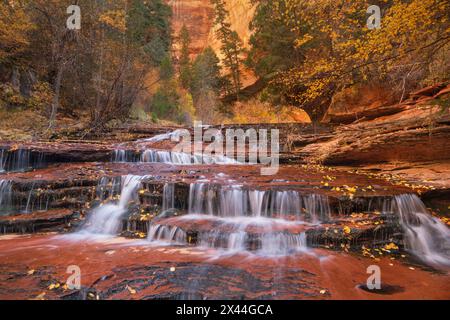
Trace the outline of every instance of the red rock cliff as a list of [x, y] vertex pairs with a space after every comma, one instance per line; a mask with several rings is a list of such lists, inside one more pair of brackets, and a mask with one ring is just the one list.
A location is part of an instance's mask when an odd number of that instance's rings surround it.
[[[190, 50], [193, 58], [208, 46], [212, 47], [220, 57], [220, 43], [215, 35], [214, 28], [214, 10], [210, 0], [171, 0], [167, 3], [172, 7], [173, 13], [172, 24], [174, 36], [174, 48], [175, 56], [178, 57], [180, 49], [179, 34], [183, 24], [188, 28], [191, 38], [191, 46]], [[237, 32], [243, 41], [245, 46], [248, 46], [248, 42], [250, 38], [249, 24], [254, 14], [254, 9], [249, 0], [227, 0], [226, 4], [230, 14], [230, 21], [232, 29]], [[249, 84], [254, 82], [254, 77], [245, 72], [244, 85]]]

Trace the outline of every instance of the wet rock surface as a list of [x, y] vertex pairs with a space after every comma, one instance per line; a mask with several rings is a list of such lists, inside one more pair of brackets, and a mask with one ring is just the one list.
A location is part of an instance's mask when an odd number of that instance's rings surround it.
[[[438, 141], [438, 150], [423, 159], [420, 147], [415, 154], [402, 151], [401, 160], [434, 160], [400, 166], [383, 162], [388, 149], [375, 149], [369, 142], [367, 152], [354, 145], [368, 139], [386, 139], [409, 148], [397, 130], [390, 131], [399, 141], [387, 136], [385, 119], [372, 124], [350, 125], [362, 134], [357, 140], [344, 143], [347, 129], [330, 126], [296, 126], [295, 132], [290, 125], [281, 125], [282, 164], [276, 176], [261, 176], [261, 166], [224, 163], [191, 165], [174, 162], [170, 154], [165, 158], [145, 158], [143, 153], [151, 147], [164, 152], [174, 145], [169, 139], [134, 140], [157, 134], [167, 134], [175, 128], [159, 129], [135, 128], [129, 142], [42, 142], [17, 145], [12, 143], [3, 143], [3, 171], [0, 175], [0, 261], [0, 297], [8, 299], [73, 299], [77, 300], [116, 299], [307, 299], [448, 298], [448, 267], [432, 268], [413, 254], [410, 247], [418, 244], [406, 231], [417, 227], [438, 224], [443, 237], [447, 233], [448, 189], [446, 154], [446, 121], [442, 122], [441, 134], [433, 135]], [[366, 268], [373, 263], [387, 270], [384, 290], [373, 292], [361, 285], [367, 278]], [[72, 291], [65, 286], [66, 270], [69, 265], [78, 265], [82, 271], [82, 288]], [[333, 153], [321, 153], [323, 161], [341, 165], [331, 168], [310, 161], [324, 145], [331, 144]], [[414, 194], [418, 194], [435, 212], [433, 218]], [[442, 248], [430, 248], [444, 253], [438, 258], [445, 261], [445, 240]], [[426, 129], [412, 126], [408, 134]], [[348, 167], [348, 163], [359, 163], [359, 167]], [[353, 149], [362, 151], [352, 156]], [[339, 138], [339, 144], [329, 142]], [[405, 123], [411, 121], [411, 113]]]
[[79, 213], [71, 211], [73, 210], [61, 209], [63, 210], [51, 210], [43, 212], [38, 212], [6, 216], [0, 216], [0, 230], [2, 234], [15, 233], [20, 233], [24, 234], [28, 233], [45, 232], [64, 232], [72, 226], [70, 224], [80, 217]]
[[[383, 273], [383, 282], [387, 285], [382, 293], [358, 288], [360, 283], [365, 283], [367, 277], [366, 268], [375, 262], [371, 259], [358, 257], [347, 254], [321, 250], [274, 259], [241, 255], [235, 255], [212, 259], [214, 252], [192, 248], [148, 246], [136, 241], [116, 239], [79, 242], [56, 238], [52, 236], [0, 237], [0, 281], [0, 295], [5, 299], [149, 299], [353, 299], [406, 299], [410, 298], [425, 299], [447, 299], [449, 287], [448, 276], [412, 267], [404, 262], [381, 257], [377, 262]], [[82, 272], [82, 290], [71, 290], [63, 287], [69, 274], [65, 273], [69, 264], [77, 263]], [[391, 287], [404, 289], [391, 291]]]

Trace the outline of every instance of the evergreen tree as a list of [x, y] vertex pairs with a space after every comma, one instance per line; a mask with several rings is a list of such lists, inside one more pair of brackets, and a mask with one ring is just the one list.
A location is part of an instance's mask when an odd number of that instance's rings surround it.
[[201, 54], [197, 56], [192, 66], [192, 77], [190, 89], [194, 98], [200, 94], [203, 91], [211, 90], [218, 94], [219, 94], [221, 87], [222, 83], [222, 79], [220, 73], [220, 61], [212, 48], [208, 46]]
[[180, 62], [180, 80], [181, 84], [184, 89], [188, 89], [190, 85], [191, 77], [191, 63], [189, 53], [190, 38], [189, 31], [184, 24], [180, 32], [181, 49]]
[[212, 48], [208, 47], [196, 58], [192, 65], [192, 75], [190, 89], [196, 109], [198, 118], [208, 123], [214, 119], [214, 113], [218, 110], [219, 100], [218, 98], [224, 81], [221, 75], [220, 61]]
[[172, 79], [175, 73], [174, 68], [172, 62], [171, 56], [168, 54], [167, 54], [162, 61], [160, 67], [160, 72], [159, 70], [160, 76], [160, 80], [165, 81]]
[[221, 51], [224, 56], [223, 64], [228, 69], [231, 74], [231, 78], [232, 90], [227, 93], [234, 94], [239, 100], [239, 95], [242, 85], [241, 80], [240, 69], [241, 59], [240, 57], [243, 51], [243, 47], [242, 42], [237, 33], [231, 29], [231, 25], [228, 21], [229, 13], [226, 8], [223, 0], [211, 0], [212, 3], [215, 9], [215, 24], [217, 25], [217, 29], [216, 33], [218, 38], [221, 42]]
[[[266, 80], [268, 84], [265, 96], [272, 104], [287, 104], [299, 106], [307, 112], [313, 121], [321, 121], [335, 95], [345, 88], [357, 85], [388, 86], [396, 96], [392, 102], [401, 101], [406, 92], [426, 84], [431, 77], [435, 83], [437, 78], [448, 79], [448, 58], [442, 58], [448, 50], [449, 28], [448, 12], [450, 7], [449, 2], [444, 0], [415, 0], [369, 1], [323, 0], [319, 1], [301, 0], [252, 0], [256, 7], [254, 18], [251, 24], [252, 35], [250, 41], [251, 47], [248, 57], [249, 64], [258, 76]], [[375, 3], [382, 8], [382, 25], [380, 29], [370, 30], [366, 25], [368, 17], [367, 8]], [[433, 69], [433, 65], [440, 65], [439, 70]]]

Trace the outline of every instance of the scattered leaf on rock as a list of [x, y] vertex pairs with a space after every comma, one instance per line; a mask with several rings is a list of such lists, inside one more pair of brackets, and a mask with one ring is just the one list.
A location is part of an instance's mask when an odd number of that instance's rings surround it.
[[127, 285], [127, 289], [130, 293], [131, 294], [133, 295], [136, 294], [136, 290], [131, 287]]

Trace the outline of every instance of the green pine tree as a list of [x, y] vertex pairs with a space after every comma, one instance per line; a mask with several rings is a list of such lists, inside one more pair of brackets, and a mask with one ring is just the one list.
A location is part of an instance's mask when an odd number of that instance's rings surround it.
[[215, 23], [218, 27], [216, 34], [222, 45], [221, 47], [221, 51], [224, 56], [223, 65], [230, 71], [231, 83], [231, 89], [226, 93], [235, 95], [238, 100], [242, 84], [241, 81], [240, 66], [242, 61], [240, 57], [243, 51], [243, 47], [242, 42], [237, 33], [231, 29], [231, 25], [228, 21], [229, 13], [226, 8], [223, 0], [211, 0], [212, 3], [215, 9]]
[[184, 24], [180, 32], [181, 49], [180, 62], [180, 80], [181, 84], [184, 89], [188, 89], [190, 85], [191, 79], [191, 62], [189, 53], [190, 39], [189, 31]]

